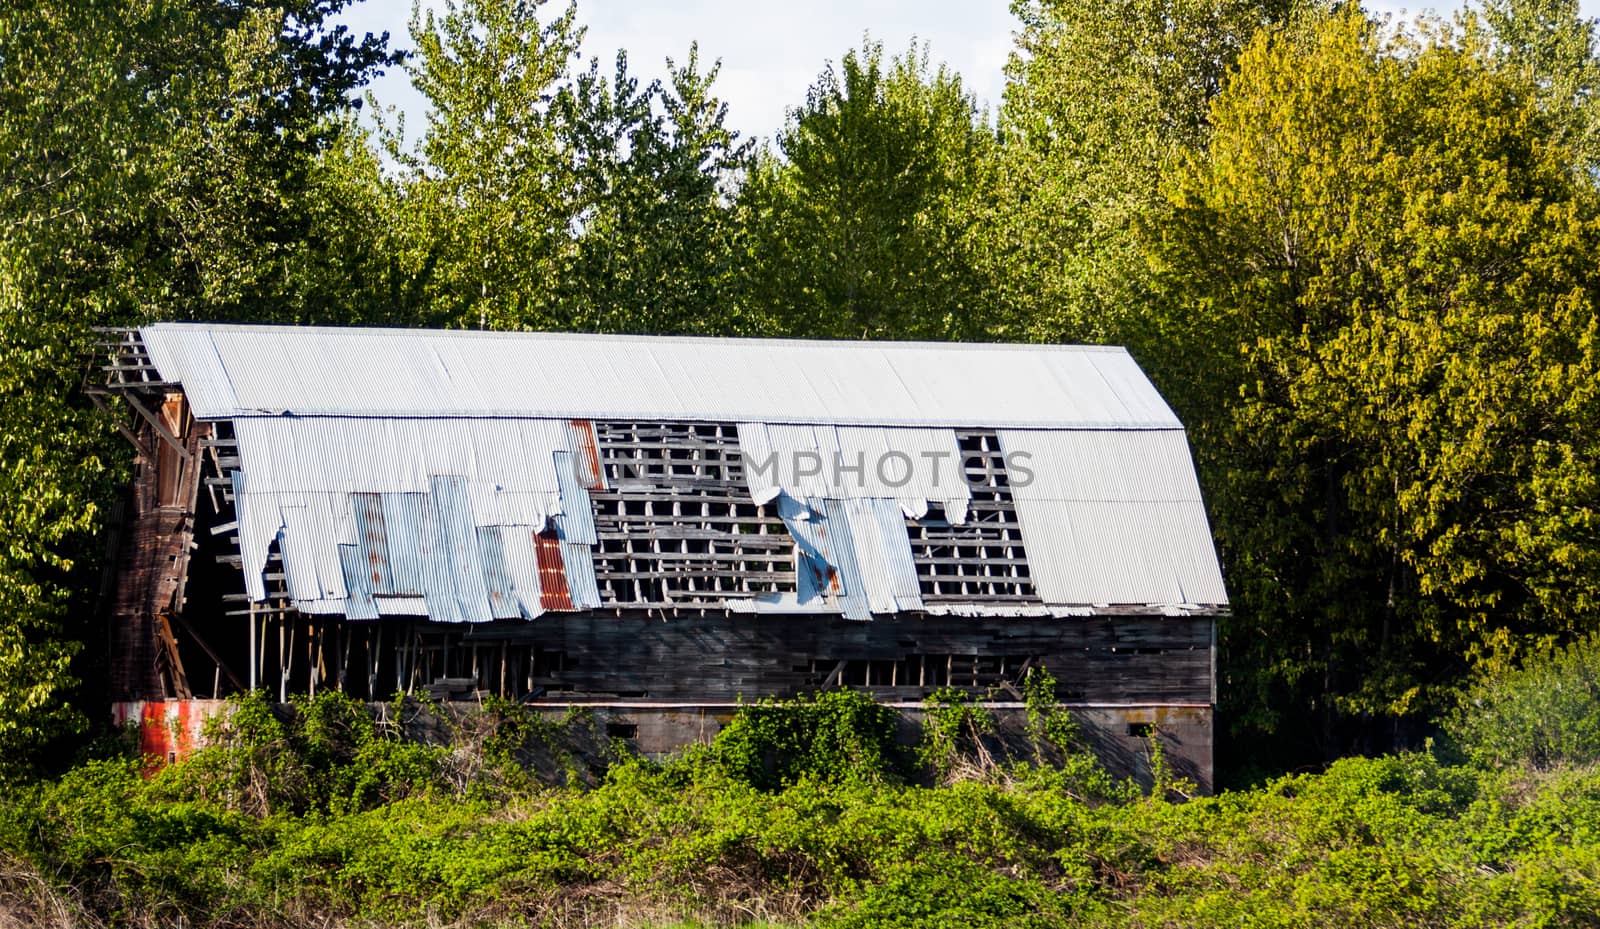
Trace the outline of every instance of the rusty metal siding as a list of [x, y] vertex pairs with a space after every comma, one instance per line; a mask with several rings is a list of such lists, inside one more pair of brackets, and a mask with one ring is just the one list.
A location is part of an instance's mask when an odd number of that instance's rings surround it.
[[573, 609], [599, 609], [602, 605], [593, 560], [593, 551], [589, 543], [561, 541], [559, 546], [563, 572]]
[[570, 445], [574, 455], [574, 469], [579, 483], [585, 488], [595, 490], [606, 489], [604, 470], [601, 465], [598, 447], [598, 439], [593, 421], [585, 419], [574, 419], [569, 422]]
[[[283, 553], [289, 594], [302, 613], [341, 613], [349, 590], [358, 599], [353, 615], [371, 616], [375, 596], [378, 612], [430, 616], [444, 622], [483, 622], [495, 617], [535, 616], [543, 610], [532, 547], [513, 542], [510, 551], [527, 562], [513, 565], [503, 544], [505, 536], [530, 536], [553, 524], [563, 540], [587, 546], [596, 542], [592, 509], [571, 446], [580, 433], [569, 423], [489, 419], [392, 421], [366, 418], [303, 419], [288, 417], [241, 419], [235, 424], [242, 469], [234, 474], [247, 592], [258, 601], [266, 595], [261, 573], [275, 539]], [[581, 574], [571, 582], [583, 603], [598, 602], [591, 562], [570, 552], [568, 558]], [[364, 568], [359, 582], [340, 545], [354, 546]], [[486, 552], [486, 528], [499, 529], [500, 549]]]
[[538, 567], [542, 610], [570, 611], [574, 608], [569, 591], [561, 544], [552, 531], [535, 535], [535, 551]]
[[[357, 539], [356, 546], [366, 578], [366, 587], [374, 594], [391, 594], [396, 593], [390, 563], [390, 552], [382, 496], [376, 493], [357, 493], [350, 496]], [[346, 579], [348, 587], [350, 574], [347, 568]]]

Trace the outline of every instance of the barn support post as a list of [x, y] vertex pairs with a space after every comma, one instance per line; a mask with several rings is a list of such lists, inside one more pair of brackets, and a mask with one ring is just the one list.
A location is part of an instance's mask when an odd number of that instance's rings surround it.
[[284, 619], [281, 615], [277, 620], [278, 644], [279, 703], [287, 703], [288, 668], [286, 661], [291, 660], [285, 646], [285, 636]]
[[252, 602], [246, 617], [248, 625], [248, 682], [249, 690], [253, 693], [257, 688], [258, 682], [256, 658], [257, 646], [257, 638], [256, 607]]

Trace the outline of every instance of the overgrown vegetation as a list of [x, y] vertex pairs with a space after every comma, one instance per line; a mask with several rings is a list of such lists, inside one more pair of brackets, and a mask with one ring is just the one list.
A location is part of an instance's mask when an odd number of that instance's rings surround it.
[[[761, 917], [842, 925], [1587, 925], [1596, 923], [1596, 611], [1600, 604], [1600, 55], [1576, 0], [1483, 0], [1457, 20], [1398, 25], [1325, 0], [1015, 0], [1019, 28], [1003, 102], [990, 114], [921, 46], [890, 56], [870, 40], [828, 67], [769, 144], [739, 138], [697, 49], [686, 49], [658, 84], [586, 56], [580, 9], [539, 0], [462, 0], [414, 20], [409, 58], [381, 36], [354, 37], [330, 25], [345, 0], [19, 0], [0, 8], [0, 634], [0, 907], [25, 924], [297, 925], [326, 920], [472, 924]], [[1064, 717], [1031, 700], [1026, 747], [1002, 738], [980, 706], [951, 693], [931, 701], [919, 750], [901, 750], [893, 717], [848, 695], [752, 706], [716, 745], [660, 766], [612, 754], [590, 719], [545, 724], [508, 705], [466, 717], [405, 703], [378, 717], [324, 698], [284, 718], [259, 702], [239, 707], [223, 745], [146, 781], [126, 758], [63, 766], [102, 707], [94, 603], [101, 531], [131, 462], [107, 423], [76, 395], [95, 326], [186, 319], [847, 337], [1112, 341], [1128, 344], [1187, 423], [1234, 604], [1219, 650], [1223, 777], [1260, 786], [1182, 805], [1153, 742], [1154, 796], [1140, 798], [1096, 769]], [[354, 93], [381, 68], [406, 66], [431, 109], [410, 150], [387, 117], [364, 129]], [[1346, 755], [1418, 747], [1443, 719], [1442, 763], [1429, 752], [1338, 761], [1321, 774], [1279, 775]], [[432, 721], [428, 739], [401, 736], [413, 714]]]
[[1464, 694], [1445, 726], [1457, 750], [1478, 763], [1502, 767], [1531, 766], [1537, 769], [1590, 763], [1600, 758], [1600, 638], [1591, 636], [1568, 647], [1554, 651], [1517, 668], [1479, 679]]
[[[613, 749], [584, 753], [594, 727], [581, 717], [556, 726], [506, 708], [400, 728], [396, 712], [432, 717], [445, 711], [411, 703], [377, 713], [333, 695], [302, 702], [282, 716], [260, 700], [242, 701], [212, 746], [146, 780], [136, 759], [110, 756], [81, 765], [60, 779], [10, 792], [0, 805], [0, 916], [21, 924], [233, 927], [326, 925], [475, 926], [778, 922], [824, 926], [1587, 926], [1600, 918], [1600, 769], [1588, 764], [1450, 766], [1425, 753], [1339, 761], [1324, 774], [1288, 776], [1254, 789], [1180, 803], [1110, 780], [1085, 755], [1061, 765], [1020, 758], [979, 765], [968, 743], [953, 768], [928, 769], [892, 749], [889, 713], [857, 693], [835, 692], [788, 703], [750, 706], [711, 746], [656, 764]], [[981, 732], [980, 709], [964, 705], [926, 730], [940, 760], [954, 733]]]

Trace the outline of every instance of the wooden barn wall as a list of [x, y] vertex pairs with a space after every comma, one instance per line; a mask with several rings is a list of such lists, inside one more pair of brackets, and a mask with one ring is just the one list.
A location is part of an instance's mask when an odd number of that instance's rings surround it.
[[178, 652], [176, 625], [180, 621], [193, 539], [200, 466], [200, 443], [210, 426], [194, 421], [181, 394], [173, 393], [152, 414], [160, 418], [169, 436], [184, 444], [182, 451], [145, 422], [136, 436], [141, 449], [135, 481], [125, 506], [116, 559], [116, 577], [110, 608], [110, 690], [115, 699], [174, 697], [187, 698], [191, 695]]
[[[1006, 660], [1004, 677], [1015, 681], [1027, 664], [1044, 665], [1057, 680], [1060, 699], [1085, 702], [1211, 704], [1211, 617], [1004, 618], [882, 616], [867, 623], [817, 616], [745, 617], [707, 613], [667, 618], [589, 614], [547, 616], [535, 621], [477, 626], [465, 630], [462, 646], [477, 643], [488, 649], [479, 665], [480, 686], [494, 690], [492, 650], [500, 641], [535, 648], [547, 655], [539, 682], [552, 699], [584, 694], [641, 699], [733, 699], [791, 694], [827, 685], [841, 662], [904, 662], [920, 656]], [[934, 686], [916, 688], [904, 680], [901, 687], [884, 688], [885, 695], [930, 692]]]

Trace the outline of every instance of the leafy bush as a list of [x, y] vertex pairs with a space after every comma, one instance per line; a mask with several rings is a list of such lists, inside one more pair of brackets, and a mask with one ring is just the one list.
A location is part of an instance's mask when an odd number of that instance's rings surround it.
[[1500, 766], [1525, 764], [1543, 769], [1559, 764], [1588, 764], [1600, 762], [1600, 637], [1590, 637], [1561, 650], [1530, 659], [1516, 670], [1481, 678], [1467, 691], [1454, 715], [1446, 722], [1446, 731], [1460, 750], [1477, 763]]
[[918, 749], [919, 760], [941, 781], [953, 779], [958, 766], [964, 765], [979, 772], [991, 772], [997, 763], [985, 740], [997, 730], [994, 715], [965, 691], [955, 688], [942, 688], [924, 700], [923, 737]]
[[743, 707], [734, 720], [715, 737], [711, 755], [727, 773], [761, 789], [778, 789], [805, 777], [827, 780], [859, 780], [875, 784], [905, 779], [907, 764], [896, 738], [897, 714], [857, 691], [842, 689], [807, 695], [791, 700], [766, 699]]
[[313, 698], [297, 697], [286, 711], [278, 709], [261, 692], [234, 699], [231, 711], [210, 721], [206, 745], [184, 764], [165, 768], [152, 785], [174, 797], [195, 797], [256, 815], [278, 812], [355, 812], [443, 786], [444, 750], [407, 739], [395, 725], [380, 725], [366, 705], [342, 694], [326, 693]]
[[[731, 925], [751, 920], [836, 927], [1455, 926], [1589, 926], [1600, 923], [1600, 770], [1556, 765], [1548, 770], [1451, 766], [1426, 753], [1340, 761], [1327, 770], [1181, 804], [1123, 785], [1085, 799], [1075, 753], [1061, 767], [1032, 760], [938, 787], [918, 786], [897, 773], [882, 717], [848, 694], [751, 707], [716, 746], [664, 763], [618, 757], [595, 783], [510, 782], [495, 766], [395, 765], [366, 783], [347, 770], [369, 759], [412, 757], [381, 724], [369, 730], [335, 701], [281, 716], [241, 706], [235, 755], [203, 753], [147, 781], [134, 760], [100, 761], [0, 797], [0, 923], [12, 899], [44, 900], [83, 923], [244, 928], [298, 925], [460, 926], [651, 924]], [[461, 723], [488, 754], [522, 758], [543, 738], [559, 754], [567, 743], [544, 726], [511, 719], [499, 734]], [[253, 798], [248, 764], [291, 776], [291, 784], [257, 804]]]

